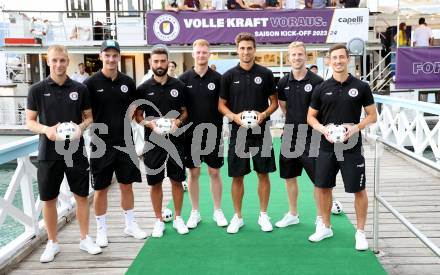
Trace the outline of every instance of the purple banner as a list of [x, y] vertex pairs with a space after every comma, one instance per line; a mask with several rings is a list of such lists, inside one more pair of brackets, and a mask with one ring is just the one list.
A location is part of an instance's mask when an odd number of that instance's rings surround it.
[[[233, 44], [235, 36], [241, 32], [249, 32], [255, 35], [258, 43], [289, 43], [296, 40], [308, 43], [326, 43], [330, 30], [334, 9], [321, 9], [315, 10], [309, 9], [307, 10], [296, 10], [274, 11], [267, 10], [257, 11], [215, 11], [181, 12], [174, 13], [159, 11], [147, 12], [147, 41], [149, 45], [158, 43], [171, 44], [192, 44], [196, 39], [203, 38], [214, 44], [220, 44], [224, 43]], [[344, 21], [343, 23], [358, 24], [355, 17], [353, 20], [348, 22]]]
[[396, 80], [396, 88], [401, 89], [417, 89], [440, 88], [440, 47], [421, 47], [419, 48], [401, 48], [397, 49]]

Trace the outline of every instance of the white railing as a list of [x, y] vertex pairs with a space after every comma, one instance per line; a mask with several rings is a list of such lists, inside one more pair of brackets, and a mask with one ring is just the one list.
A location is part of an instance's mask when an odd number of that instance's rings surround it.
[[[374, 97], [376, 102], [379, 106], [379, 113], [377, 123], [370, 127], [367, 134], [373, 137], [378, 136], [387, 143], [392, 145], [401, 151], [418, 158], [423, 158], [433, 166], [440, 169], [440, 105], [436, 104], [411, 100], [397, 98], [386, 96], [375, 95]], [[433, 155], [432, 157], [426, 157], [427, 152]]]
[[[15, 160], [17, 161], [17, 167], [11, 179], [5, 194], [3, 198], [0, 197], [0, 226], [4, 224], [6, 217], [10, 216], [24, 226], [24, 232], [20, 233], [16, 238], [4, 246], [0, 248], [0, 266], [8, 262], [13, 255], [27, 244], [31, 238], [40, 236], [44, 225], [43, 221], [39, 219], [42, 209], [42, 203], [33, 191], [33, 185], [36, 180], [37, 175], [36, 168], [32, 163], [29, 156], [38, 150], [38, 136], [32, 136], [9, 143], [0, 146], [0, 165]], [[74, 211], [75, 203], [72, 194], [69, 189], [66, 178], [64, 178], [61, 188], [57, 207], [59, 220], [62, 220], [67, 215]], [[20, 190], [22, 204], [22, 209], [12, 204], [17, 193]]]

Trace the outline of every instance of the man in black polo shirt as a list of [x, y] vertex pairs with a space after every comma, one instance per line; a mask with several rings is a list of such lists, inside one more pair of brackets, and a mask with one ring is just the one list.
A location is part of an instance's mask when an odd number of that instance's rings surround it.
[[136, 163], [132, 161], [128, 154], [115, 148], [117, 146], [126, 147], [124, 136], [124, 122], [128, 123], [126, 113], [130, 105], [136, 98], [136, 89], [134, 81], [128, 76], [118, 71], [118, 64], [120, 60], [120, 50], [118, 42], [111, 40], [107, 40], [102, 43], [100, 55], [103, 65], [102, 70], [96, 73], [84, 82], [90, 92], [94, 123], [107, 125], [108, 133], [101, 133], [96, 128], [94, 138], [92, 138], [92, 147], [95, 151], [100, 138], [105, 144], [105, 154], [98, 158], [91, 157], [91, 169], [93, 177], [93, 186], [95, 190], [94, 202], [97, 227], [97, 236], [96, 243], [101, 247], [106, 247], [108, 243], [106, 223], [107, 199], [108, 188], [111, 184], [114, 172], [121, 192], [121, 206], [123, 210], [125, 219], [125, 226], [124, 233], [138, 239], [143, 239], [147, 237], [147, 233], [139, 228], [134, 216], [134, 196], [132, 186], [132, 182], [141, 182], [141, 175]]
[[[185, 132], [185, 166], [189, 168], [190, 172], [189, 181], [189, 191], [192, 207], [192, 211], [187, 223], [187, 228], [195, 228], [201, 220], [199, 209], [199, 179], [201, 171], [201, 162], [205, 162], [208, 166], [208, 172], [210, 177], [211, 189], [214, 206], [213, 218], [216, 222], [218, 226], [227, 226], [227, 221], [221, 208], [222, 186], [222, 182], [219, 169], [223, 166], [222, 126], [223, 121], [221, 113], [217, 110], [220, 89], [221, 75], [209, 68], [208, 63], [210, 54], [209, 49], [209, 42], [203, 39], [199, 39], [193, 42], [193, 56], [195, 64], [194, 68], [187, 71], [178, 78], [186, 84], [188, 92], [187, 101], [188, 117], [188, 121], [193, 123], [190, 129]], [[217, 138], [208, 139], [207, 128], [201, 124], [209, 124], [215, 127], [216, 133], [213, 135]], [[214, 147], [208, 145], [207, 143], [215, 143]], [[205, 154], [202, 150], [211, 152]]]
[[[253, 167], [258, 177], [258, 191], [260, 202], [260, 213], [258, 221], [262, 231], [268, 232], [273, 230], [267, 211], [270, 192], [270, 182], [268, 173], [276, 170], [270, 130], [266, 123], [271, 114], [276, 110], [278, 105], [274, 77], [270, 70], [255, 63], [256, 44], [254, 36], [249, 33], [241, 33], [236, 36], [235, 41], [240, 61], [237, 66], [229, 70], [223, 75], [222, 79], [219, 103], [219, 110], [232, 121], [232, 126], [228, 154], [228, 173], [232, 180], [232, 188], [231, 192], [235, 213], [227, 229], [228, 233], [235, 234], [244, 225], [241, 210], [244, 191], [243, 181], [246, 174], [250, 173], [250, 157], [252, 157]], [[242, 111], [256, 111], [258, 116], [257, 120], [260, 129], [248, 129], [244, 140], [242, 134], [245, 130], [242, 126], [241, 116]]]
[[[281, 109], [286, 116], [284, 131], [282, 138], [282, 147], [280, 153], [280, 177], [286, 179], [286, 188], [289, 204], [289, 212], [279, 221], [275, 225], [280, 228], [299, 223], [299, 218], [297, 210], [298, 190], [297, 177], [301, 175], [303, 168], [313, 182], [314, 181], [315, 165], [315, 158], [309, 157], [309, 152], [312, 129], [307, 124], [307, 112], [311, 100], [313, 89], [324, 80], [306, 68], [307, 55], [305, 45], [301, 42], [292, 42], [288, 48], [289, 59], [291, 64], [292, 70], [289, 74], [280, 79], [277, 86], [279, 103]], [[322, 222], [318, 206], [316, 223], [318, 224]], [[314, 190], [315, 202], [317, 202], [316, 187]], [[299, 127], [305, 127], [300, 131]]]
[[[37, 177], [40, 199], [43, 203], [43, 216], [48, 235], [48, 241], [45, 249], [40, 258], [40, 262], [51, 262], [60, 250], [57, 240], [57, 199], [62, 181], [65, 173], [69, 185], [77, 204], [77, 216], [80, 227], [80, 249], [84, 250], [91, 254], [101, 253], [101, 249], [93, 242], [92, 238], [88, 236], [89, 216], [88, 196], [89, 192], [89, 164], [87, 158], [83, 155], [84, 143], [82, 132], [93, 122], [89, 94], [86, 86], [70, 79], [66, 73], [69, 62], [67, 50], [64, 46], [54, 45], [49, 47], [47, 55], [47, 62], [50, 69], [50, 76], [44, 80], [31, 86], [28, 94], [26, 116], [28, 128], [32, 131], [40, 134], [39, 143], [38, 164]], [[63, 156], [56, 151], [55, 143], [57, 139], [56, 130], [59, 124], [65, 122], [74, 122], [77, 129], [75, 138], [80, 138], [78, 150], [72, 154], [73, 165], [68, 166]]]
[[[324, 225], [316, 228], [316, 232], [309, 237], [309, 241], [316, 242], [333, 236], [330, 221], [330, 214], [332, 203], [332, 189], [335, 185], [335, 178], [340, 169], [346, 192], [355, 194], [355, 207], [357, 219], [356, 250], [365, 250], [369, 248], [364, 231], [367, 213], [368, 201], [367, 193], [365, 189], [365, 162], [362, 152], [362, 140], [359, 132], [370, 124], [376, 122], [376, 109], [372, 93], [368, 84], [353, 77], [348, 71], [349, 53], [347, 48], [343, 45], [336, 45], [329, 50], [330, 60], [334, 75], [316, 88], [313, 94], [307, 118], [308, 124], [326, 137], [322, 139], [316, 164], [315, 185], [318, 189], [318, 196]], [[328, 124], [343, 125], [346, 129], [345, 140], [352, 144], [352, 148], [347, 147], [342, 153], [342, 160], [339, 152], [346, 144], [334, 144], [330, 134]], [[367, 115], [360, 121], [362, 107]]]
[[[165, 46], [159, 45], [152, 48], [150, 63], [153, 73], [153, 77], [140, 85], [137, 89], [137, 94], [139, 99], [144, 99], [147, 103], [139, 106], [136, 112], [136, 121], [145, 127], [145, 139], [150, 146], [144, 155], [144, 161], [147, 171], [147, 182], [151, 187], [150, 192], [153, 209], [155, 213], [156, 219], [152, 233], [152, 237], [158, 238], [162, 237], [165, 229], [164, 223], [162, 217], [162, 206], [163, 196], [162, 183], [166, 173], [171, 182], [173, 199], [175, 211], [175, 217], [173, 223], [173, 227], [177, 230], [178, 234], [187, 234], [189, 231], [181, 216], [181, 211], [183, 203], [183, 196], [184, 192], [182, 184], [186, 177], [183, 164], [184, 156], [184, 136], [178, 129], [187, 118], [188, 115], [185, 103], [186, 91], [185, 84], [178, 80], [167, 75], [168, 63], [168, 51]], [[156, 122], [160, 118], [171, 119], [172, 128], [171, 133], [162, 135]]]

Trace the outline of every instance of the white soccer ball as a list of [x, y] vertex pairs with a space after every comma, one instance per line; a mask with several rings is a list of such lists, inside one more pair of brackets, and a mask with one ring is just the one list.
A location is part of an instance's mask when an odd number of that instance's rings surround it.
[[244, 111], [243, 113], [242, 111], [241, 118], [242, 126], [246, 127], [247, 128], [252, 128], [258, 125], [257, 120], [258, 122], [258, 117], [257, 112], [253, 111]]
[[164, 135], [170, 133], [172, 128], [172, 120], [167, 118], [159, 118], [156, 122], [155, 121], [157, 128], [159, 134]]
[[77, 129], [74, 123], [70, 122], [63, 122], [65, 123], [61, 123], [56, 129], [57, 140], [68, 140], [72, 139], [76, 137], [77, 133], [76, 134]]
[[329, 124], [327, 127], [328, 127], [330, 138], [334, 143], [340, 143], [344, 142], [347, 129], [342, 125]]
[[183, 180], [182, 185], [185, 192], [188, 190], [188, 184], [185, 180], [184, 182]]
[[332, 205], [331, 212], [336, 215], [341, 214], [343, 211], [342, 203], [340, 201], [334, 200], [332, 203]]
[[173, 216], [172, 210], [171, 210], [168, 208], [164, 208], [162, 211], [162, 218], [164, 222], [170, 222], [172, 220]]

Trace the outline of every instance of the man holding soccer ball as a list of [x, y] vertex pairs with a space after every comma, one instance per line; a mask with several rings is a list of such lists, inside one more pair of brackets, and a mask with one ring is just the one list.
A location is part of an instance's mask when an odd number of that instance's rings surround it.
[[[316, 232], [309, 237], [309, 241], [316, 242], [333, 236], [330, 220], [330, 215], [332, 204], [332, 189], [335, 185], [336, 174], [341, 170], [345, 191], [355, 195], [355, 207], [357, 219], [357, 231], [355, 236], [356, 242], [355, 249], [360, 250], [368, 250], [368, 244], [364, 230], [367, 215], [368, 199], [365, 187], [365, 160], [362, 154], [362, 142], [360, 131], [372, 123], [376, 122], [377, 116], [373, 96], [368, 84], [348, 74], [349, 52], [345, 45], [338, 44], [329, 50], [330, 61], [333, 71], [332, 77], [318, 86], [313, 93], [307, 117], [308, 124], [324, 135], [322, 139], [316, 163], [315, 185], [318, 189], [318, 198], [323, 220], [322, 226], [316, 226]], [[335, 137], [330, 134], [330, 124], [345, 126], [345, 144], [335, 142]], [[342, 153], [342, 159], [337, 154], [338, 149], [350, 143], [354, 145], [345, 147]], [[367, 115], [360, 121], [362, 107]]]
[[[136, 121], [145, 127], [145, 140], [154, 144], [144, 155], [144, 161], [147, 171], [147, 182], [151, 187], [150, 192], [153, 209], [155, 213], [156, 219], [152, 233], [152, 237], [161, 238], [165, 229], [162, 214], [162, 204], [163, 196], [162, 183], [165, 176], [165, 171], [171, 182], [173, 199], [175, 210], [175, 218], [173, 222], [173, 226], [179, 234], [187, 234], [189, 231], [181, 216], [184, 190], [182, 184], [186, 177], [183, 164], [184, 156], [184, 135], [173, 134], [183, 123], [188, 118], [185, 100], [186, 96], [186, 87], [180, 80], [167, 76], [168, 62], [168, 51], [166, 47], [161, 45], [157, 45], [152, 49], [150, 63], [153, 73], [153, 77], [140, 85], [137, 89], [138, 98], [146, 100], [150, 104], [144, 104], [136, 110]], [[159, 121], [163, 121], [163, 117], [171, 121], [171, 127], [170, 131], [159, 130], [159, 128], [165, 128], [165, 123], [160, 123], [162, 127], [159, 127]], [[169, 142], [166, 144], [158, 144], [161, 142]]]
[[[80, 228], [80, 249], [92, 254], [99, 254], [101, 250], [88, 235], [89, 227], [89, 206], [88, 202], [89, 186], [89, 164], [87, 158], [83, 155], [84, 143], [82, 132], [93, 122], [89, 94], [86, 86], [70, 79], [66, 73], [69, 62], [67, 49], [60, 45], [51, 45], [47, 53], [47, 63], [50, 69], [50, 76], [30, 87], [27, 101], [26, 118], [27, 127], [33, 132], [40, 134], [39, 145], [37, 177], [40, 199], [43, 203], [43, 216], [48, 235], [48, 241], [45, 249], [39, 260], [44, 263], [53, 261], [55, 257], [60, 251], [57, 239], [57, 199], [62, 181], [65, 173], [69, 185], [77, 204], [77, 216]], [[72, 154], [73, 166], [67, 165], [63, 156], [56, 151], [55, 141], [65, 139], [57, 135], [57, 127], [64, 122], [71, 122], [70, 128], [77, 129], [69, 139], [76, 139], [80, 138], [78, 150]]]
[[[241, 211], [244, 192], [244, 176], [250, 173], [250, 157], [252, 158], [254, 170], [258, 173], [258, 193], [260, 201], [260, 213], [258, 221], [262, 231], [268, 232], [274, 230], [267, 212], [270, 190], [269, 173], [276, 171], [274, 155], [269, 127], [266, 123], [271, 114], [277, 109], [278, 104], [275, 83], [273, 73], [268, 69], [255, 63], [256, 44], [255, 37], [249, 33], [239, 33], [235, 39], [238, 54], [240, 61], [238, 65], [225, 72], [222, 78], [219, 105], [220, 112], [233, 121], [228, 153], [228, 173], [232, 180], [232, 188], [231, 192], [235, 213], [227, 229], [228, 233], [235, 234], [244, 225]], [[255, 111], [260, 129], [243, 127], [241, 114], [245, 111]], [[254, 123], [245, 123], [250, 125]]]

